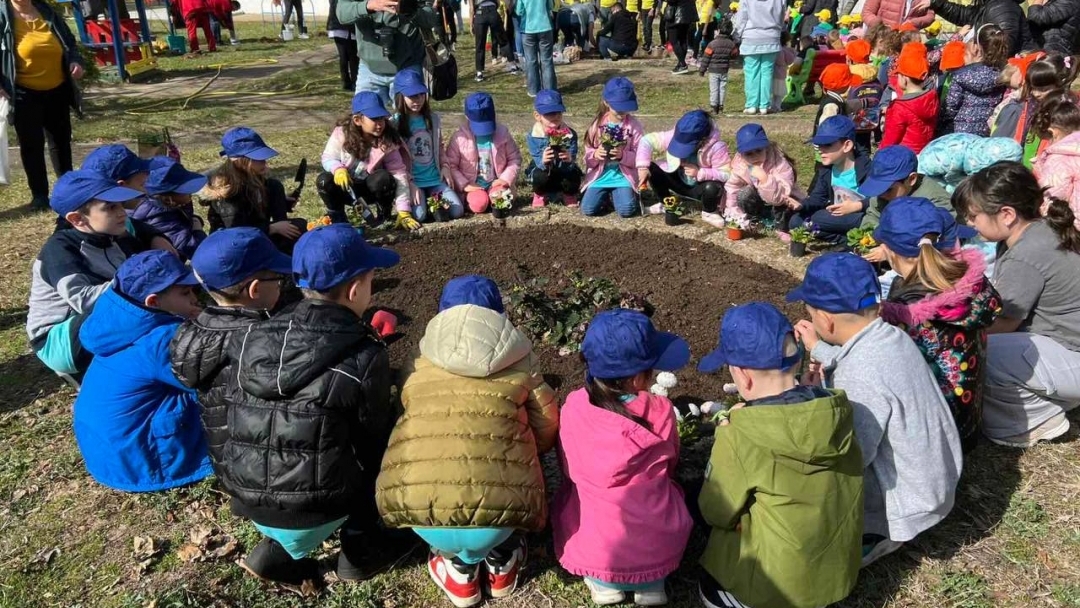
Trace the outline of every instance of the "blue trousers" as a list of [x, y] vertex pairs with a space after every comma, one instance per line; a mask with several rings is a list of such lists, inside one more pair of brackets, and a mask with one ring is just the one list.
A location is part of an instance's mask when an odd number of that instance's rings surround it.
[[420, 204], [412, 207], [414, 217], [417, 221], [422, 223], [427, 220], [429, 213], [426, 201], [429, 196], [440, 193], [449, 204], [449, 213], [450, 219], [460, 219], [464, 214], [464, 207], [459, 197], [455, 191], [443, 184], [431, 187], [418, 187], [421, 193], [422, 200]]
[[744, 71], [745, 81], [744, 86], [746, 97], [745, 108], [766, 110], [771, 106], [772, 82], [775, 61], [778, 53], [769, 53], [748, 55], [744, 56]]
[[622, 217], [632, 217], [640, 212], [640, 207], [636, 193], [633, 188], [627, 187], [612, 188], [590, 187], [585, 190], [581, 203], [582, 214], [589, 216], [596, 216], [600, 214], [610, 200], [615, 210]]
[[553, 90], [557, 89], [557, 84], [553, 58], [554, 32], [548, 31], [539, 33], [527, 33], [523, 35], [524, 59], [524, 68], [528, 93], [534, 97], [541, 89]]

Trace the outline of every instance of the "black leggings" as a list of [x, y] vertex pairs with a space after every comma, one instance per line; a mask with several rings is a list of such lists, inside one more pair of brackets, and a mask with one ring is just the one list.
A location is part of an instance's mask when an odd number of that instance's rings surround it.
[[456, 44], [457, 38], [457, 26], [454, 11], [448, 0], [443, 0], [440, 6], [441, 17], [444, 25], [444, 29], [450, 44]]
[[70, 114], [71, 88], [69, 84], [65, 83], [55, 89], [44, 91], [36, 91], [16, 86], [14, 104], [14, 126], [19, 142], [21, 159], [33, 199], [48, 202], [49, 184], [44, 154], [47, 141], [54, 172], [59, 176], [72, 170], [72, 149], [71, 144], [72, 132]]
[[692, 24], [669, 24], [668, 29], [668, 38], [672, 45], [675, 56], [678, 62], [677, 67], [686, 67], [686, 58]]
[[574, 165], [557, 168], [553, 167], [546, 170], [535, 170], [532, 174], [533, 191], [540, 195], [560, 193], [573, 196], [577, 196], [583, 178], [583, 174], [578, 166]]
[[316, 180], [317, 191], [327, 210], [327, 214], [333, 223], [348, 223], [345, 209], [347, 205], [354, 206], [361, 202], [377, 207], [378, 219], [364, 217], [370, 223], [379, 223], [391, 217], [397, 189], [397, 182], [389, 172], [384, 169], [379, 169], [362, 179], [352, 178], [351, 186], [352, 194], [334, 183], [334, 175], [329, 172], [321, 172]]
[[494, 42], [493, 49], [498, 47], [508, 59], [513, 57], [502, 21], [501, 17], [494, 7], [483, 7], [473, 18], [472, 22], [475, 41], [475, 68], [477, 72], [484, 72], [486, 39], [490, 30]]
[[683, 174], [681, 168], [671, 173], [666, 172], [653, 162], [650, 167], [649, 183], [656, 194], [661, 200], [673, 193], [702, 202], [702, 211], [713, 213], [717, 213], [718, 205], [723, 202], [723, 183], [718, 181], [708, 181], [698, 182], [692, 186], [685, 183], [682, 178]]
[[359, 63], [357, 41], [350, 38], [341, 38], [335, 37], [334, 40], [338, 54], [340, 75], [342, 81], [343, 89], [351, 91], [356, 88]]

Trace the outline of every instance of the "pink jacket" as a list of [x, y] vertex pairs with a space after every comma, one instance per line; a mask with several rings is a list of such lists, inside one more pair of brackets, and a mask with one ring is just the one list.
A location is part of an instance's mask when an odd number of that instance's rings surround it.
[[[730, 177], [730, 170], [731, 158], [726, 144], [721, 140], [719, 130], [714, 127], [699, 149], [698, 154], [698, 163], [699, 169], [696, 181], [717, 181], [726, 182]], [[674, 134], [674, 129], [668, 131], [651, 133], [642, 137], [637, 148], [636, 167], [648, 169], [652, 160], [654, 151], [666, 152]], [[661, 169], [667, 172], [674, 172], [678, 167], [677, 159], [669, 157], [657, 163]]]
[[[639, 187], [638, 178], [635, 169], [639, 143], [644, 133], [643, 125], [634, 117], [628, 115], [623, 117], [622, 126], [627, 131], [627, 142], [619, 163], [621, 172], [635, 190]], [[587, 130], [585, 137], [585, 176], [581, 190], [583, 191], [601, 175], [606, 165], [606, 161], [600, 161], [594, 157], [597, 147], [588, 144], [589, 135]]]
[[[467, 123], [459, 128], [449, 140], [445, 149], [443, 163], [449, 170], [454, 182], [454, 190], [463, 194], [465, 186], [475, 183], [478, 176], [479, 154], [475, 137]], [[512, 190], [523, 159], [520, 151], [507, 128], [503, 124], [498, 124], [492, 138], [492, 159], [497, 178], [508, 184]]]
[[[794, 167], [788, 161], [776, 144], [771, 144], [768, 150], [764, 166], [767, 177], [766, 181], [756, 184], [757, 191], [766, 204], [777, 206], [785, 204], [785, 199], [789, 196], [801, 201], [806, 195], [796, 183]], [[737, 208], [737, 196], [739, 191], [749, 186], [754, 186], [751, 177], [751, 166], [741, 154], [737, 154], [731, 164], [731, 175], [729, 180], [725, 182], [726, 200], [726, 208]]]
[[[1050, 144], [1035, 159], [1032, 169], [1040, 185], [1046, 189], [1042, 211], [1044, 216], [1051, 197], [1059, 198], [1068, 202], [1078, 219], [1080, 215], [1080, 132], [1074, 132], [1057, 142]], [[1080, 228], [1080, 218], [1075, 224]]]
[[332, 174], [338, 169], [344, 168], [355, 176], [363, 172], [370, 174], [382, 167], [394, 177], [396, 183], [395, 206], [398, 211], [410, 211], [410, 183], [409, 174], [401, 154], [401, 146], [373, 148], [369, 151], [367, 159], [357, 159], [344, 149], [344, 133], [342, 127], [336, 127], [328, 140], [321, 157], [321, 163], [324, 170]]
[[572, 574], [615, 583], [643, 583], [663, 579], [678, 567], [693, 525], [681, 488], [672, 480], [678, 457], [679, 443], [672, 403], [668, 399], [643, 392], [625, 406], [628, 411], [645, 419], [652, 430], [616, 413], [593, 406], [583, 388], [570, 393], [562, 409], [559, 436], [559, 451], [564, 479], [553, 503], [551, 516], [556, 554], [562, 566]]
[[922, 29], [934, 22], [936, 16], [934, 12], [929, 9], [918, 14], [910, 13], [905, 14], [905, 9], [908, 5], [906, 0], [866, 0], [861, 12], [864, 24], [868, 27], [875, 25], [879, 22], [883, 22], [891, 28], [896, 28], [909, 20], [917, 29]]

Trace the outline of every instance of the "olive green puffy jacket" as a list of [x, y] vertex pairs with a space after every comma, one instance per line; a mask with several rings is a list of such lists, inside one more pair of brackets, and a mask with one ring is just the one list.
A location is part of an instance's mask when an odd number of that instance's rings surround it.
[[431, 320], [419, 345], [419, 354], [405, 369], [401, 396], [404, 412], [393, 430], [377, 482], [376, 499], [385, 524], [392, 527], [434, 526], [441, 527], [509, 527], [540, 531], [548, 518], [543, 475], [538, 455], [553, 447], [558, 427], [558, 410], [554, 392], [533, 369], [532, 344], [503, 314], [474, 305], [460, 305], [441, 312]]

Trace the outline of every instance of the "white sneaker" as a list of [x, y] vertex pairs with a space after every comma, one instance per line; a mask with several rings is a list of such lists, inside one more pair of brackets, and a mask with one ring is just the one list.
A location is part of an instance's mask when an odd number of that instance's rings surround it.
[[713, 213], [702, 211], [701, 215], [701, 219], [705, 222], [717, 228], [724, 228], [725, 222], [722, 215], [718, 213]]
[[231, 38], [229, 43], [233, 46], [237, 46], [240, 45], [240, 40], [237, 38]]
[[310, 39], [310, 35], [306, 33], [302, 33], [298, 36], [302, 40], [306, 40]]
[[593, 603], [602, 606], [618, 604], [625, 600], [625, 593], [619, 590], [607, 588], [596, 584], [588, 579], [584, 579], [584, 583], [589, 590]]
[[742, 112], [746, 115], [756, 115], [757, 113], [757, 109], [755, 108], [747, 108]]
[[651, 215], [656, 215], [663, 214], [664, 212], [662, 203], [656, 203], [647, 208], [648, 213]]
[[658, 590], [640, 591], [634, 591], [634, 604], [638, 606], [660, 606], [668, 604], [669, 599], [664, 588]]
[[1063, 413], [1059, 413], [1037, 427], [1025, 433], [1007, 437], [999, 438], [988, 437], [991, 442], [1002, 446], [1018, 448], [1029, 448], [1041, 441], [1050, 441], [1067, 433], [1070, 427], [1070, 423]]

